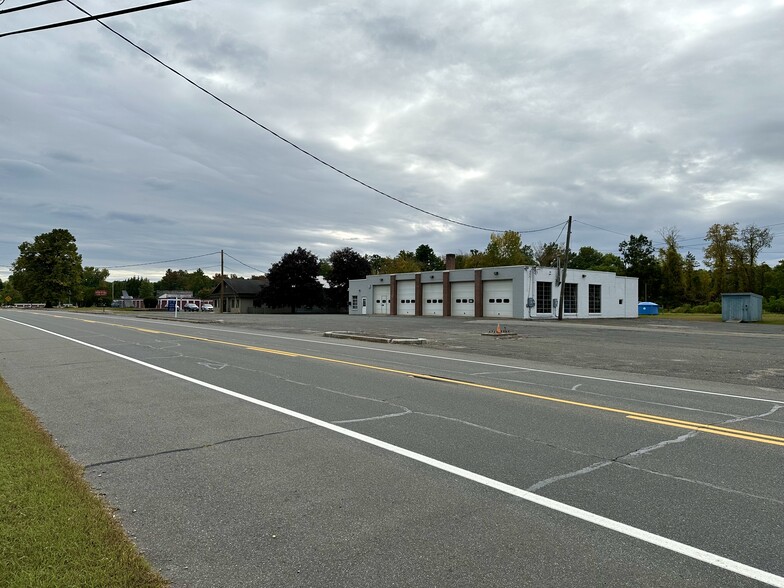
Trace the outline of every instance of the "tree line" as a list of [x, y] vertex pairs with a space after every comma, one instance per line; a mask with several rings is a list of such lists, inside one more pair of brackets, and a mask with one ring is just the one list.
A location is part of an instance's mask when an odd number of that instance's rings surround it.
[[[767, 311], [784, 312], [784, 259], [774, 267], [758, 262], [760, 253], [771, 246], [773, 237], [769, 229], [731, 224], [713, 224], [706, 232], [702, 268], [693, 253], [680, 254], [678, 229], [672, 227], [662, 229], [660, 248], [646, 235], [632, 235], [618, 244], [618, 254], [602, 252], [590, 246], [583, 246], [569, 255], [568, 268], [605, 271], [639, 278], [639, 297], [671, 309], [720, 312], [720, 293], [725, 292], [753, 292], [764, 296], [764, 307]], [[12, 274], [5, 283], [0, 282], [0, 296], [3, 302], [43, 302], [50, 306], [68, 303], [83, 306], [108, 303], [112, 289], [116, 298], [124, 290], [135, 298], [142, 298], [150, 308], [157, 305], [155, 296], [164, 291], [191, 291], [198, 298], [209, 298], [220, 281], [220, 274], [207, 275], [201, 268], [194, 271], [168, 269], [157, 283], [140, 276], [121, 281], [108, 281], [109, 269], [90, 266], [83, 267], [74, 236], [66, 229], [55, 229], [19, 246], [20, 255], [12, 266]], [[437, 254], [428, 244], [421, 244], [414, 251], [400, 250], [396, 256], [363, 255], [348, 247], [335, 250], [323, 260], [302, 246], [283, 255], [263, 277], [267, 282], [256, 302], [274, 308], [317, 307], [339, 311], [346, 311], [349, 281], [370, 275], [445, 270], [445, 256]], [[524, 244], [519, 233], [509, 231], [491, 235], [485, 249], [455, 254], [456, 269], [521, 265], [561, 267], [565, 259], [564, 247], [557, 242]], [[107, 296], [95, 296], [96, 290], [107, 290]], [[226, 278], [239, 278], [235, 273]]]

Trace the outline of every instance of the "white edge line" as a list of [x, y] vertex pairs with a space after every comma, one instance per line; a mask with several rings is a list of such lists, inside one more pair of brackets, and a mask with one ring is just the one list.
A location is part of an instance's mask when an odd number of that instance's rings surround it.
[[[382, 351], [386, 354], [394, 354], [421, 357], [446, 361], [479, 365], [574, 378], [651, 388], [745, 400], [770, 403], [780, 402], [780, 400], [686, 388], [657, 384], [616, 379], [525, 367], [460, 358], [449, 357], [420, 353], [355, 345], [344, 343], [322, 341], [298, 337], [251, 332], [234, 329], [182, 323], [174, 323], [174, 325], [186, 328], [246, 335], [256, 337], [276, 339], [366, 350]], [[112, 316], [113, 319], [119, 318], [131, 321], [151, 321], [161, 324], [169, 325], [173, 322], [157, 319], [141, 319]]]
[[73, 338], [35, 326], [6, 318], [1, 316], [0, 319], [40, 331], [139, 365], [202, 387], [272, 410], [424, 464], [440, 470], [558, 512], [694, 559], [779, 588], [784, 588], [784, 577], [780, 576], [632, 526], [516, 487], [470, 471], [353, 431], [313, 417], [294, 411], [206, 382]]

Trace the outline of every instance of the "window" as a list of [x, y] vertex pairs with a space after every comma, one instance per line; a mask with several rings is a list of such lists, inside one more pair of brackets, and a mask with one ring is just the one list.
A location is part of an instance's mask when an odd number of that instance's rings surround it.
[[575, 314], [578, 312], [577, 307], [577, 298], [578, 284], [574, 283], [564, 283], [564, 305], [563, 310], [564, 314]]
[[547, 313], [552, 312], [552, 282], [537, 282], [536, 312], [539, 313]]
[[504, 300], [503, 298], [503, 303], [508, 304], [510, 301], [510, 299], [506, 298]]
[[588, 301], [588, 309], [589, 313], [601, 313], [601, 285], [589, 284]]
[[353, 295], [351, 299], [351, 306], [353, 310], [359, 309], [358, 308], [358, 296], [354, 295]]
[[491, 298], [490, 300], [489, 298], [489, 303], [492, 304], [496, 302], [497, 301], [493, 298]]

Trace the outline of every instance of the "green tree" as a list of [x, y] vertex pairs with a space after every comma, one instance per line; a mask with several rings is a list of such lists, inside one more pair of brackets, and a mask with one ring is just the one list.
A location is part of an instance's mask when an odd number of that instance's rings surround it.
[[297, 307], [313, 307], [322, 303], [322, 287], [317, 278], [319, 271], [319, 260], [314, 254], [305, 249], [298, 247], [297, 249], [284, 255], [281, 260], [272, 265], [267, 275], [268, 285], [262, 289], [259, 298], [261, 302], [272, 308], [278, 308], [289, 307], [293, 314]]
[[624, 241], [619, 244], [619, 249], [623, 263], [625, 276], [639, 277], [639, 296], [641, 300], [649, 300], [658, 298], [660, 278], [659, 266], [654, 253], [655, 249], [649, 238], [641, 234], [637, 236], [631, 235], [628, 241]]
[[177, 270], [167, 269], [163, 277], [156, 285], [156, 291], [169, 291], [188, 290], [188, 272], [181, 270]]
[[387, 274], [393, 274], [417, 272], [420, 271], [420, 265], [414, 252], [401, 250], [395, 258], [386, 258], [382, 263], [380, 267], [380, 273]]
[[208, 298], [214, 288], [216, 283], [199, 268], [194, 272], [187, 275], [186, 280], [186, 290], [192, 291], [197, 298]]
[[24, 242], [19, 245], [20, 255], [12, 266], [14, 284], [27, 302], [45, 302], [48, 307], [75, 299], [80, 293], [82, 274], [82, 258], [78, 251], [74, 236], [67, 229], [54, 229], [50, 232], [37, 235], [32, 243]]
[[445, 269], [445, 263], [434, 251], [428, 244], [421, 244], [415, 251], [415, 257], [419, 265], [419, 271], [439, 271]]
[[597, 266], [602, 265], [604, 254], [592, 247], [588, 246], [582, 246], [577, 253], [570, 256], [569, 263], [570, 268], [575, 269], [594, 270]]
[[664, 306], [673, 307], [680, 305], [684, 298], [684, 285], [683, 272], [684, 260], [678, 250], [678, 241], [679, 233], [676, 228], [672, 227], [662, 230], [661, 235], [666, 246], [659, 250], [661, 269], [661, 285], [660, 300]]
[[726, 292], [731, 281], [731, 274], [733, 254], [733, 243], [737, 236], [738, 226], [736, 222], [731, 224], [714, 224], [707, 231], [705, 240], [708, 244], [704, 250], [704, 262], [711, 270], [712, 277], [711, 294], [711, 300], [717, 300], [722, 292]]
[[[13, 304], [23, 302], [25, 302], [20, 292], [14, 288], [13, 281], [13, 275], [9, 279], [4, 282], [0, 291], [0, 306], [6, 304]], [[10, 297], [10, 301], [6, 299]]]
[[759, 228], [753, 224], [742, 229], [733, 248], [734, 252], [733, 258], [735, 261], [739, 284], [739, 290], [760, 293], [762, 289], [762, 280], [764, 273], [757, 271], [757, 260], [760, 252], [764, 249], [771, 247], [773, 239], [773, 235], [768, 228]]
[[520, 233], [509, 230], [501, 234], [491, 233], [490, 240], [485, 251], [484, 260], [486, 266], [491, 267], [514, 265], [534, 265], [535, 261], [531, 247], [527, 245], [523, 245]]
[[[555, 267], [559, 265], [560, 260], [563, 260], [565, 255], [565, 250], [562, 246], [555, 242], [548, 243], [540, 243], [533, 247], [534, 258], [537, 265], [544, 267]], [[570, 260], [570, 267], [572, 264]]]
[[[94, 292], [99, 289], [109, 289], [107, 279], [109, 276], [109, 270], [105, 268], [98, 268], [91, 266], [83, 267], [81, 292], [78, 301], [81, 306], [92, 306], [96, 303], [97, 299]], [[108, 296], [104, 298], [108, 301]]]
[[361, 255], [351, 248], [347, 247], [331, 252], [326, 264], [322, 264], [322, 274], [330, 286], [330, 304], [344, 312], [348, 307], [348, 292], [350, 280], [363, 278], [371, 273], [371, 265], [367, 257]]
[[468, 254], [456, 254], [455, 263], [456, 270], [457, 269], [478, 268], [485, 267], [485, 253], [476, 249], [471, 249]]

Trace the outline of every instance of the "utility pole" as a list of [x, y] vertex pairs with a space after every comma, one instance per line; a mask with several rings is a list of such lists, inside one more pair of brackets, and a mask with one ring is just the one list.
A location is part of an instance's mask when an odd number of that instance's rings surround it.
[[220, 312], [222, 313], [224, 310], [224, 285], [225, 281], [224, 270], [224, 252], [225, 251], [221, 250], [221, 273], [220, 296]]
[[568, 219], [566, 242], [564, 259], [561, 282], [561, 287], [559, 299], [559, 305], [558, 320], [563, 320], [564, 308], [564, 297], [566, 280], [570, 249], [570, 242], [572, 222], [572, 216], [570, 215]]

